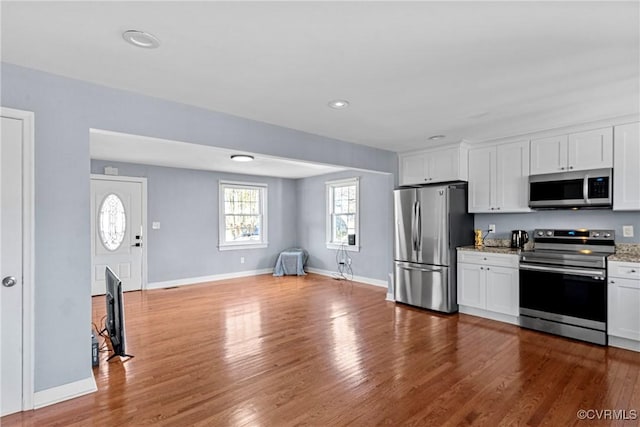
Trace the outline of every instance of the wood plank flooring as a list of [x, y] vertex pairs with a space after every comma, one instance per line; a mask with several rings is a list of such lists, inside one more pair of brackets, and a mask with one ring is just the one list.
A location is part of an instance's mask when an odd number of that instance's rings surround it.
[[[346, 283], [311, 274], [305, 277], [274, 278], [268, 275], [169, 289], [125, 293], [128, 352], [136, 355], [134, 359], [106, 361], [106, 352], [95, 372], [99, 392], [52, 406], [2, 418], [1, 426], [286, 426], [295, 425], [340, 426], [402, 425], [419, 426], [461, 425], [502, 426], [640, 425], [638, 420], [613, 418], [640, 416], [640, 353], [591, 345], [462, 314], [443, 315], [384, 301], [386, 290], [366, 285]], [[578, 410], [623, 410], [604, 419], [578, 420]], [[97, 323], [104, 315], [104, 297], [95, 297], [93, 315]]]

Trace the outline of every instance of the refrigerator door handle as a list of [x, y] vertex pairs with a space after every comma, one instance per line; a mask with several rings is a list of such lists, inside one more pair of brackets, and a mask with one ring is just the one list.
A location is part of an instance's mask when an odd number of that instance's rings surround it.
[[418, 202], [413, 202], [413, 209], [411, 221], [411, 241], [414, 253], [418, 251], [418, 241], [417, 232], [418, 228], [417, 224], [418, 212]]
[[416, 217], [417, 232], [416, 243], [416, 251], [420, 252], [422, 249], [422, 226], [421, 209], [420, 202], [416, 200], [416, 208], [417, 212]]
[[404, 264], [400, 263], [399, 262], [398, 267], [404, 270], [415, 270], [425, 272], [441, 272], [443, 268], [433, 267], [433, 268], [422, 266], [424, 267], [416, 267], [412, 266], [409, 264]]

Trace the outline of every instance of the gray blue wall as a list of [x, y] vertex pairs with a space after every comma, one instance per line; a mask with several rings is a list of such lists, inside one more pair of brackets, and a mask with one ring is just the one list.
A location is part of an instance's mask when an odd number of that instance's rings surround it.
[[[614, 229], [616, 234], [616, 243], [640, 243], [640, 212], [615, 212], [611, 210], [558, 210], [538, 211], [529, 213], [507, 214], [475, 214], [475, 228], [487, 230], [489, 224], [496, 224], [496, 233], [494, 238], [510, 238], [510, 230], [521, 229], [528, 231], [530, 235], [534, 229], [539, 228], [571, 229], [575, 228]], [[622, 236], [622, 225], [634, 225], [634, 237], [629, 239]]]
[[357, 236], [360, 246], [360, 252], [348, 252], [352, 259], [353, 275], [384, 281], [388, 281], [388, 273], [392, 271], [393, 227], [393, 176], [389, 174], [381, 174], [358, 171], [349, 171], [297, 180], [297, 197], [299, 206], [298, 239], [300, 245], [309, 251], [308, 266], [331, 271], [336, 271], [336, 250], [326, 249], [326, 209], [325, 182], [343, 178], [360, 177], [360, 235]]
[[[226, 273], [272, 268], [279, 254], [282, 250], [296, 245], [296, 180], [152, 166], [91, 160], [91, 173], [102, 174], [105, 166], [116, 166], [121, 176], [143, 177], [147, 178], [148, 203], [146, 241], [148, 256], [148, 282], [160, 282], [193, 278]], [[219, 251], [217, 247], [219, 234], [218, 187], [219, 180], [226, 180], [268, 184], [268, 248]], [[159, 230], [150, 229], [152, 221], [158, 221], [162, 225]], [[245, 264], [240, 263], [240, 257], [245, 257]]]
[[241, 150], [290, 158], [392, 173], [397, 169], [395, 153], [322, 137], [163, 100], [62, 77], [6, 63], [1, 63], [1, 106], [35, 112], [35, 281], [34, 285], [35, 325], [35, 392], [85, 379], [92, 376], [88, 332], [91, 322], [90, 272], [89, 129], [93, 128]]

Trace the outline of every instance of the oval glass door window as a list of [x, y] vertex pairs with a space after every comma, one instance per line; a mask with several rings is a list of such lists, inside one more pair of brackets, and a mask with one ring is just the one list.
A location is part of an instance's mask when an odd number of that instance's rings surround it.
[[99, 232], [102, 243], [108, 250], [113, 251], [117, 250], [121, 245], [124, 239], [126, 230], [126, 213], [121, 199], [115, 194], [108, 194], [105, 198], [100, 208], [99, 219]]

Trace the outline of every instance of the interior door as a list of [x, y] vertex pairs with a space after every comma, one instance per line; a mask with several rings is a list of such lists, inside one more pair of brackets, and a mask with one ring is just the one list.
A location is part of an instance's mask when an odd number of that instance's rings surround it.
[[105, 269], [108, 265], [119, 277], [123, 285], [123, 291], [141, 290], [142, 286], [143, 238], [143, 218], [142, 214], [143, 198], [142, 183], [138, 181], [127, 181], [122, 178], [113, 179], [105, 178], [92, 178], [91, 182], [92, 276], [92, 295], [98, 295], [105, 294]]
[[0, 277], [2, 281], [0, 296], [1, 322], [0, 348], [1, 365], [0, 416], [22, 411], [23, 385], [22, 381], [23, 365], [23, 344], [22, 340], [23, 324], [22, 315], [23, 299], [23, 264], [22, 219], [23, 215], [22, 186], [22, 163], [23, 121], [18, 119], [2, 117], [0, 160], [0, 197], [1, 201], [0, 212]]

